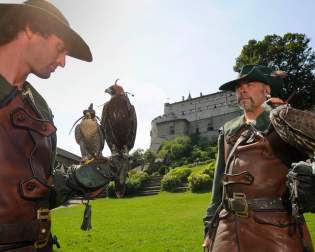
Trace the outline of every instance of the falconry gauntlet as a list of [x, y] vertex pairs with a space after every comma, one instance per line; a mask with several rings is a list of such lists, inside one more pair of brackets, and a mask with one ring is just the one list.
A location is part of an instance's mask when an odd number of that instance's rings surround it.
[[94, 162], [87, 164], [80, 165], [76, 165], [71, 167], [71, 171], [69, 175], [68, 183], [69, 187], [70, 187], [79, 193], [84, 195], [91, 192], [98, 190], [106, 185], [112, 180], [115, 175], [115, 169], [112, 164], [109, 160], [105, 161], [100, 162]]
[[299, 211], [300, 213], [311, 212], [315, 213], [315, 162], [310, 163], [302, 161], [292, 164], [292, 170], [287, 174], [288, 179], [287, 183], [290, 190], [290, 194], [291, 202], [295, 202], [292, 206], [293, 213]]

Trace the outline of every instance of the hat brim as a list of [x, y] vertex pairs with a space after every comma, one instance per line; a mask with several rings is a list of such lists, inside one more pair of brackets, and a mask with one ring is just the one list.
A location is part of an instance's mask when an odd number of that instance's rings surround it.
[[271, 95], [275, 97], [278, 97], [283, 86], [283, 81], [281, 78], [277, 78], [269, 76], [260, 76], [254, 75], [250, 73], [241, 77], [223, 84], [219, 88], [219, 90], [224, 91], [231, 91], [235, 92], [237, 85], [243, 82], [245, 82], [258, 81], [270, 86], [271, 88]]
[[0, 4], [0, 16], [1, 16], [8, 11], [14, 8], [19, 8], [27, 10], [31, 10], [38, 11], [38, 13], [43, 15], [47, 17], [48, 16], [54, 21], [56, 25], [56, 29], [61, 36], [64, 41], [69, 49], [68, 55], [83, 61], [92, 62], [93, 58], [89, 47], [82, 37], [69, 26], [64, 23], [54, 15], [43, 9], [35, 6], [23, 4]]

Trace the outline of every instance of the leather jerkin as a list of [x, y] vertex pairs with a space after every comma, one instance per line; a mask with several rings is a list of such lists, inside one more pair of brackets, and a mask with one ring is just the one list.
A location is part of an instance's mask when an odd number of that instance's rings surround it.
[[[213, 245], [212, 251], [219, 252], [249, 252], [253, 251], [258, 252], [302, 252], [303, 250], [298, 230], [291, 215], [288, 211], [256, 211], [249, 209], [248, 217], [240, 217], [223, 208], [219, 215], [219, 223]], [[246, 142], [238, 146], [235, 151], [234, 156], [226, 170], [230, 174], [238, 174], [246, 171], [250, 173], [254, 178], [251, 184], [238, 183], [225, 185], [226, 197], [230, 198], [233, 197], [233, 193], [243, 193], [247, 199], [264, 198], [276, 198], [283, 197], [286, 192], [286, 176], [288, 172], [288, 167], [290, 163], [300, 158], [295, 150], [282, 141], [275, 131], [271, 131], [267, 136], [257, 136], [251, 143]], [[308, 244], [309, 248], [313, 251], [311, 239], [305, 223], [302, 226], [304, 234], [303, 235]], [[225, 154], [227, 159], [227, 157], [235, 142], [226, 139], [225, 144]]]
[[[50, 121], [44, 119], [31, 100], [27, 97], [22, 99], [15, 89], [10, 95], [9, 99], [5, 99], [5, 104], [0, 104], [0, 183], [1, 187], [0, 194], [0, 252], [3, 244], [15, 243], [32, 242], [36, 239], [39, 226], [34, 225], [34, 221], [37, 217], [37, 210], [43, 207], [42, 203], [46, 201], [48, 209], [49, 191], [51, 183], [51, 170], [52, 150], [51, 135], [57, 130]], [[12, 236], [7, 233], [1, 233], [1, 227], [12, 229]], [[11, 250], [14, 251], [36, 251], [32, 246], [21, 250]], [[51, 251], [47, 248], [48, 250], [42, 249], [37, 251]]]

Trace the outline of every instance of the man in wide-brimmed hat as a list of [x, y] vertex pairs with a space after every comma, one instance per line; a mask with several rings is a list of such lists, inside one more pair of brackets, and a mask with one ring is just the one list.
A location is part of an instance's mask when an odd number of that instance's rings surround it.
[[283, 81], [283, 71], [274, 71], [268, 67], [257, 65], [247, 65], [242, 68], [239, 78], [221, 85], [220, 90], [235, 92], [238, 104], [243, 110], [243, 115], [236, 118], [224, 124], [220, 131], [218, 141], [218, 153], [212, 193], [212, 199], [205, 218], [204, 217], [206, 235], [203, 246], [211, 251], [222, 252], [241, 251], [245, 252], [254, 251], [313, 251], [309, 233], [303, 219], [302, 223], [297, 223], [292, 217], [287, 193], [286, 178], [290, 165], [294, 162], [305, 160], [307, 156], [283, 141], [271, 126], [269, 115], [271, 107], [266, 104], [267, 99], [275, 104], [284, 103], [277, 96], [282, 87]]
[[44, 99], [26, 80], [29, 74], [32, 73], [43, 79], [48, 78], [59, 66], [64, 68], [66, 56], [70, 56], [85, 61], [92, 61], [92, 57], [89, 47], [80, 36], [70, 26], [66, 19], [57, 8], [47, 1], [41, 0], [29, 0], [21, 4], [0, 4], [0, 251], [17, 251], [21, 252], [36, 251], [51, 251], [53, 241], [50, 231], [50, 216], [49, 209], [56, 207], [76, 193], [84, 194], [96, 191], [109, 181], [111, 174], [111, 168], [108, 163], [99, 168], [94, 166], [84, 170], [78, 169], [66, 177], [59, 174], [52, 175], [56, 150], [56, 129], [53, 123], [52, 113]]

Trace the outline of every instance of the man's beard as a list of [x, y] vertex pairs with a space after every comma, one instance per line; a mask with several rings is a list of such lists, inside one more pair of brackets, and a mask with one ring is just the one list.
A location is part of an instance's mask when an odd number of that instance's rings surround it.
[[237, 101], [241, 109], [243, 109], [245, 111], [250, 112], [254, 111], [255, 107], [255, 103], [252, 97], [246, 97], [245, 103], [244, 101], [242, 102], [243, 97], [241, 95]]

